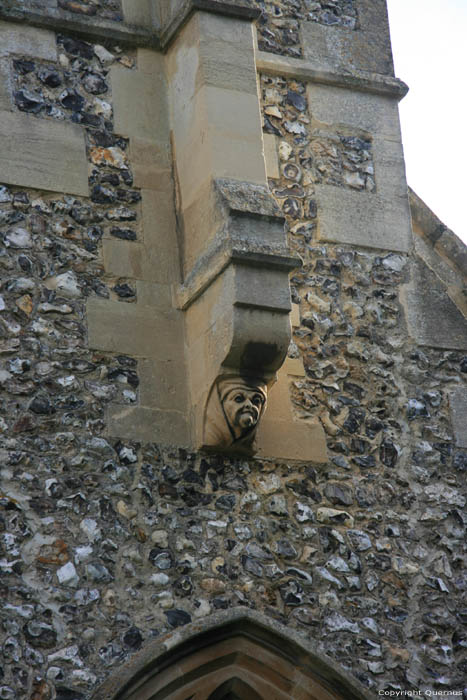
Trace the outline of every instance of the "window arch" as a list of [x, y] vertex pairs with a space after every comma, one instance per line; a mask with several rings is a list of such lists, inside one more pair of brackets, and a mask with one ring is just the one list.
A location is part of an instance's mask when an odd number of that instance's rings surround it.
[[335, 664], [320, 655], [296, 633], [277, 623], [270, 621], [262, 615], [241, 609], [235, 609], [213, 615], [199, 622], [188, 625], [147, 646], [101, 687], [94, 696], [94, 700], [368, 700], [369, 694], [345, 673], [336, 669]]

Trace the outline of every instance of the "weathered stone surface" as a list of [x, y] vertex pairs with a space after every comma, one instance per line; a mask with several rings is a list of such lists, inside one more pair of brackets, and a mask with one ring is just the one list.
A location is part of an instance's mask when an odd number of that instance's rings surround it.
[[386, 138], [390, 140], [400, 140], [400, 130], [397, 100], [386, 96], [356, 91], [332, 86], [309, 83], [306, 88], [311, 112], [316, 119], [323, 122], [350, 126], [365, 130], [380, 138]]
[[62, 123], [52, 123], [36, 119], [31, 116], [0, 112], [0, 137], [4, 145], [0, 154], [0, 165], [2, 172], [2, 180], [7, 183], [29, 187], [37, 187], [58, 192], [66, 191], [71, 194], [88, 195], [87, 163], [85, 151], [84, 136], [79, 126]]
[[[206, 214], [213, 205], [204, 198], [210, 199], [210, 179], [215, 178], [229, 178], [264, 185], [266, 180], [257, 97], [257, 91], [254, 67], [254, 50], [252, 28], [246, 23], [231, 18], [224, 29], [220, 19], [211, 14], [201, 13], [189, 21], [171, 48], [167, 60], [173, 130], [177, 157], [177, 177], [179, 181], [187, 239], [195, 241], [199, 229], [197, 222], [197, 206], [204, 210], [204, 229], [210, 221]], [[230, 31], [235, 41], [225, 40], [220, 55], [215, 38], [221, 30], [221, 37]], [[226, 70], [219, 71], [219, 55], [229, 57], [220, 63]], [[207, 133], [207, 139], [198, 138], [201, 133]], [[209, 229], [204, 233], [213, 236]]]
[[[154, 143], [161, 142], [166, 146], [168, 135], [168, 130], [165, 95], [166, 95], [162, 56], [142, 49], [138, 53], [139, 59], [137, 70], [130, 70], [120, 65], [112, 66], [110, 74], [115, 118], [115, 129], [119, 134], [144, 140]], [[139, 105], [135, 111], [135, 104]]]
[[53, 32], [21, 24], [0, 21], [0, 57], [12, 54], [17, 55], [23, 55], [41, 59], [54, 61], [57, 57], [57, 53], [55, 37]]
[[8, 111], [12, 110], [12, 101], [11, 90], [9, 82], [9, 78], [10, 76], [9, 71], [8, 64], [5, 59], [0, 59], [0, 111]]
[[450, 395], [449, 400], [455, 440], [457, 446], [463, 448], [467, 448], [467, 431], [466, 427], [467, 423], [467, 392], [466, 388], [457, 388]]
[[421, 260], [415, 260], [412, 266], [412, 279], [405, 292], [407, 302], [407, 317], [410, 331], [419, 344], [433, 347], [463, 350], [467, 349], [467, 320], [446, 294], [446, 290], [437, 277]]
[[289, 358], [278, 373], [277, 381], [269, 391], [267, 411], [258, 431], [257, 443], [258, 455], [266, 457], [270, 456], [284, 459], [299, 460], [310, 460], [314, 462], [325, 462], [327, 458], [326, 444], [324, 432], [320, 424], [315, 421], [300, 421], [294, 417], [290, 396], [290, 381], [292, 377], [303, 374], [303, 366], [297, 368]]
[[174, 411], [166, 407], [159, 409], [145, 406], [127, 407], [113, 405], [109, 408], [107, 434], [114, 437], [128, 437], [146, 442], [175, 443], [183, 448], [189, 446], [189, 431], [187, 419], [185, 412]]
[[123, 17], [125, 21], [131, 24], [140, 25], [146, 28], [152, 27], [156, 20], [157, 11], [154, 0], [140, 0], [136, 3], [132, 0], [122, 0]]
[[168, 143], [162, 146], [156, 145], [152, 142], [133, 137], [130, 143], [130, 149], [132, 164], [133, 162], [134, 185], [143, 189], [151, 189], [160, 190], [168, 193], [172, 191], [173, 185], [170, 167], [170, 157]]
[[279, 177], [279, 165], [277, 151], [277, 145], [275, 136], [272, 134], [263, 134], [264, 150], [264, 154], [266, 167], [266, 171], [268, 178], [272, 178], [274, 179]]
[[408, 202], [400, 199], [395, 200], [364, 192], [341, 191], [337, 192], [331, 187], [324, 185], [316, 185], [316, 199], [320, 213], [318, 232], [320, 240], [405, 252], [409, 251], [411, 244], [411, 236], [410, 221], [408, 217]]
[[89, 342], [92, 347], [110, 351], [116, 351], [132, 355], [141, 356], [146, 348], [148, 354], [155, 354], [160, 360], [173, 358], [174, 349], [182, 344], [181, 327], [178, 321], [178, 312], [155, 312], [152, 307], [146, 308], [139, 305], [129, 306], [120, 303], [103, 300], [91, 299], [87, 307], [87, 315], [89, 331]]
[[308, 22], [302, 24], [303, 49], [305, 57], [315, 64], [317, 68], [330, 71], [349, 70], [362, 70], [370, 72], [393, 75], [394, 70], [390, 43], [386, 4], [384, 0], [365, 0], [359, 3], [358, 11], [359, 29], [342, 27], [336, 24], [327, 26], [316, 22]]
[[[23, 95], [4, 110], [44, 123], [48, 129], [78, 119], [87, 138], [92, 197], [0, 183], [0, 230], [2, 236], [0, 318], [0, 480], [0, 566], [2, 585], [2, 675], [0, 693], [7, 698], [93, 698], [98, 685], [157, 637], [164, 650], [191, 625], [199, 629], [216, 609], [229, 620], [256, 608], [260, 620], [281, 619], [294, 639], [316, 638], [334, 668], [348, 667], [366, 686], [371, 697], [381, 688], [463, 688], [465, 673], [463, 548], [467, 449], [462, 446], [466, 422], [458, 422], [467, 372], [466, 350], [419, 344], [424, 328], [408, 336], [399, 292], [409, 272], [408, 255], [395, 250], [317, 240], [322, 211], [315, 187], [332, 190], [337, 201], [375, 179], [374, 199], [395, 183], [400, 153], [385, 146], [395, 122], [384, 120], [384, 101], [354, 98], [319, 100], [294, 76], [263, 76], [264, 127], [276, 142], [280, 170], [270, 184], [287, 225], [290, 246], [303, 259], [303, 268], [292, 272], [293, 334], [279, 416], [290, 410], [291, 418], [271, 430], [277, 446], [263, 459], [191, 452], [192, 437], [187, 431], [182, 332], [167, 340], [165, 314], [172, 301], [170, 284], [178, 275], [171, 193], [165, 188], [166, 150], [144, 139], [135, 145], [113, 131], [111, 90], [96, 96], [112, 62], [134, 75], [150, 64], [149, 53], [140, 53], [135, 71], [133, 51], [69, 37], [59, 39], [59, 62], [16, 53], [8, 68], [10, 85]], [[341, 1], [320, 2], [305, 5], [274, 3], [286, 15], [268, 17], [261, 40], [271, 26], [277, 46], [286, 53], [299, 47], [298, 22], [319, 23], [333, 33], [359, 18], [359, 4]], [[92, 322], [106, 328], [114, 318], [124, 346], [136, 354], [124, 354], [111, 328], [101, 349], [88, 347], [86, 303], [102, 303]], [[258, 189], [240, 184], [233, 198], [238, 215], [263, 202]], [[440, 278], [439, 300], [461, 275], [459, 264], [451, 265], [448, 236], [441, 252], [451, 272]], [[204, 344], [205, 316], [197, 317], [199, 359], [212, 357], [218, 348]], [[82, 11], [111, 9], [111, 3], [64, 2], [77, 19]], [[320, 425], [325, 451], [315, 459], [308, 426]], [[236, 231], [247, 239], [248, 227], [236, 221]], [[109, 241], [116, 244], [111, 256], [101, 256]], [[293, 448], [297, 461], [286, 457], [285, 446]], [[326, 121], [317, 135], [313, 118]], [[267, 229], [265, 225], [252, 232], [259, 240]], [[428, 279], [427, 296], [439, 288]], [[28, 5], [44, 11], [45, 3]]]

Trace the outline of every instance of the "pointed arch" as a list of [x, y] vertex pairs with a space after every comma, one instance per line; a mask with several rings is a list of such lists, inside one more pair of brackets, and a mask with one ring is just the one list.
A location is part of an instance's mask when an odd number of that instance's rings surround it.
[[237, 677], [232, 677], [216, 688], [209, 696], [207, 700], [263, 700], [261, 696], [243, 680]]
[[315, 651], [313, 644], [307, 642], [298, 634], [258, 613], [238, 608], [225, 611], [178, 629], [144, 648], [98, 690], [93, 700], [368, 700], [369, 696], [364, 688], [344, 672], [336, 668], [336, 664]]

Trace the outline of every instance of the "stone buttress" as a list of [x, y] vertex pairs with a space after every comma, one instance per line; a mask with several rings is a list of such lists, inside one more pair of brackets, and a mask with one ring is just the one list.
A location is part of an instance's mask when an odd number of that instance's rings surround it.
[[58, 700], [152, 697], [159, 687], [166, 697], [263, 697], [271, 686], [279, 698], [363, 698], [394, 692], [466, 693], [465, 579], [467, 348], [465, 247], [406, 185], [397, 103], [408, 90], [394, 75], [385, 0], [9, 0], [0, 7], [0, 475], [1, 699]]

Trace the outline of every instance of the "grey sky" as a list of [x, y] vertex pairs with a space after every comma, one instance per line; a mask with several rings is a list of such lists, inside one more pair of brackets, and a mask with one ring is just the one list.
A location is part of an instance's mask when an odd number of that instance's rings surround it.
[[410, 91], [400, 104], [401, 119], [408, 183], [442, 221], [467, 243], [467, 203], [466, 180], [467, 150], [467, 106], [466, 83], [467, 61], [467, 0], [388, 0], [392, 42], [397, 76], [409, 85]]

